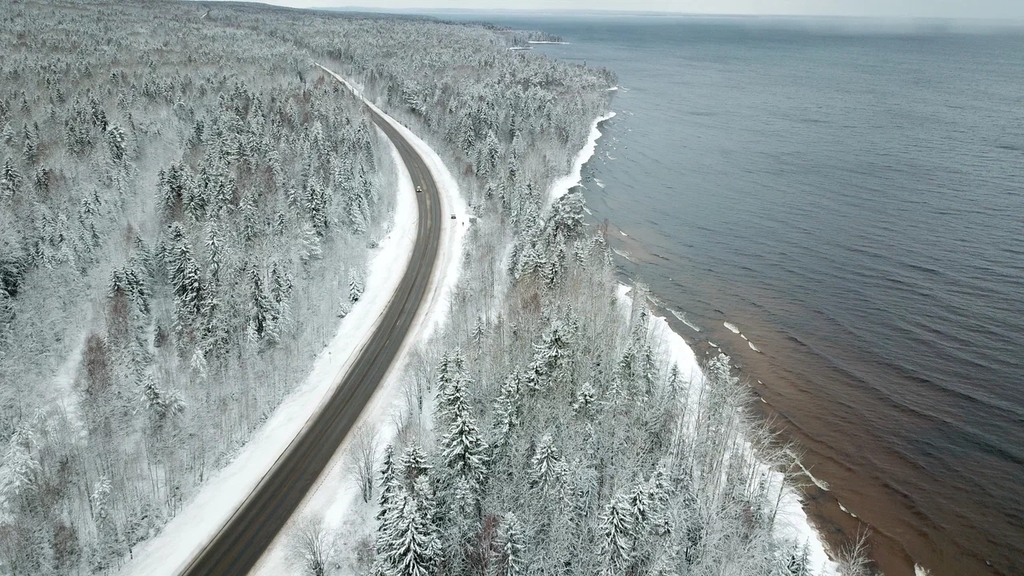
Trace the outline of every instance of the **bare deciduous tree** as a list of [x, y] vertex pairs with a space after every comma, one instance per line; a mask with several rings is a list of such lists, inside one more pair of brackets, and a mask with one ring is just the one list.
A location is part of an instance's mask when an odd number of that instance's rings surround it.
[[302, 573], [309, 576], [327, 576], [332, 566], [334, 553], [333, 536], [324, 526], [322, 520], [318, 517], [308, 517], [299, 521], [296, 529], [291, 536], [289, 553], [295, 562], [300, 564]]
[[870, 530], [866, 529], [861, 530], [859, 529], [855, 539], [843, 546], [838, 555], [837, 562], [837, 571], [842, 576], [871, 576], [871, 571], [868, 556], [869, 549], [868, 542], [870, 535]]
[[378, 427], [370, 423], [363, 423], [351, 433], [352, 442], [347, 455], [346, 468], [350, 477], [356, 482], [359, 487], [362, 500], [366, 503], [370, 503], [373, 497], [374, 477], [375, 468], [379, 450], [378, 433]]

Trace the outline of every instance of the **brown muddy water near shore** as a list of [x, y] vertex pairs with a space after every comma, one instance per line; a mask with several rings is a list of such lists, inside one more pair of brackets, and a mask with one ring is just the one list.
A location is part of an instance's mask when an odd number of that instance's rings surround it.
[[[814, 402], [808, 402], [799, 382], [836, 382], [844, 378], [843, 373], [825, 365], [809, 365], [801, 350], [802, 345], [792, 337], [777, 333], [759, 321], [756, 315], [731, 314], [715, 309], [681, 313], [652, 294], [657, 313], [665, 317], [673, 331], [682, 336], [700, 358], [726, 353], [740, 375], [761, 401], [752, 406], [752, 410], [774, 424], [780, 440], [796, 442], [805, 472], [796, 474], [796, 481], [805, 497], [805, 511], [826, 542], [833, 556], [842, 552], [866, 532], [873, 571], [891, 576], [916, 576], [914, 558], [941, 569], [932, 573], [966, 575], [1001, 574], [984, 558], [956, 551], [957, 542], [943, 538], [943, 533], [924, 530], [891, 513], [912, 504], [911, 498], [901, 498], [898, 486], [887, 480], [848, 463], [821, 438], [831, 438], [832, 420], [816, 418], [823, 411], [814, 409]], [[602, 225], [622, 270], [635, 269], [641, 264], [657, 265], [663, 258], [652, 252], [638, 240], [606, 220]], [[906, 465], [905, 461], [885, 462], [884, 456], [865, 445], [861, 453], [875, 465]], [[917, 434], [929, 434], [928, 424], [922, 424]], [[914, 517], [918, 521], [928, 522], [925, 517]], [[726, 323], [741, 331], [735, 333]]]

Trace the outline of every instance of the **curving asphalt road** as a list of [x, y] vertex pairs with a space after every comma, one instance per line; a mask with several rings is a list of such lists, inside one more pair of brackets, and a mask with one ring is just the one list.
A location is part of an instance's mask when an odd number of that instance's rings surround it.
[[189, 576], [210, 575], [243, 575], [248, 573], [290, 517], [331, 459], [393, 362], [426, 295], [438, 252], [442, 222], [442, 209], [436, 184], [424, 161], [410, 144], [379, 114], [367, 107], [368, 112], [397, 148], [415, 184], [422, 187], [423, 192], [416, 194], [419, 214], [416, 241], [408, 268], [376, 328], [348, 372], [341, 379], [325, 407], [292, 443], [261, 482], [208, 545], [192, 561], [182, 573]]

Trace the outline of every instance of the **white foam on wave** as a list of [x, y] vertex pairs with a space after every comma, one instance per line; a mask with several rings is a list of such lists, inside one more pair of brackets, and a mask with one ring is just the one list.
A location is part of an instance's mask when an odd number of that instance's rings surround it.
[[605, 187], [605, 185], [600, 179], [594, 178], [594, 183], [599, 187], [602, 189], [606, 188]]
[[915, 563], [914, 569], [915, 571], [915, 576], [931, 576], [931, 571], [926, 568]]
[[629, 235], [621, 230], [619, 230], [619, 232], [622, 236], [627, 237]]
[[838, 504], [840, 509], [845, 513], [849, 515], [854, 518], [857, 518], [857, 515], [849, 511], [842, 503], [837, 501]]
[[736, 334], [740, 334], [740, 331], [737, 326], [729, 322], [724, 322], [723, 324], [725, 328]]
[[754, 351], [758, 353], [761, 353], [760, 349], [756, 347], [753, 343], [748, 340], [748, 344], [750, 348]]
[[685, 313], [680, 312], [670, 308], [668, 308], [670, 313], [684, 324], [689, 327], [696, 332], [700, 332], [701, 330], [699, 327], [691, 322], [686, 318]]
[[617, 249], [613, 248], [612, 247], [613, 252], [618, 255], [626, 259], [631, 262], [635, 262], [631, 257], [628, 252], [621, 251]]
[[803, 465], [798, 459], [794, 459], [794, 460], [801, 470], [803, 474], [809, 478], [817, 487], [825, 491], [829, 491], [830, 488], [828, 483], [826, 481], [819, 479], [812, 475], [810, 471], [805, 467]]

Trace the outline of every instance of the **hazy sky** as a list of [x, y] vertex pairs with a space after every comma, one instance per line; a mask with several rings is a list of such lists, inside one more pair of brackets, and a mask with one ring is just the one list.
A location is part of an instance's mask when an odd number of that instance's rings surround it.
[[729, 14], [840, 15], [853, 16], [1004, 19], [1024, 20], [1024, 0], [313, 0], [312, 0], [269, 0], [269, 3], [298, 7], [324, 7], [355, 6], [371, 8], [404, 9], [453, 8], [460, 9], [587, 9]]

